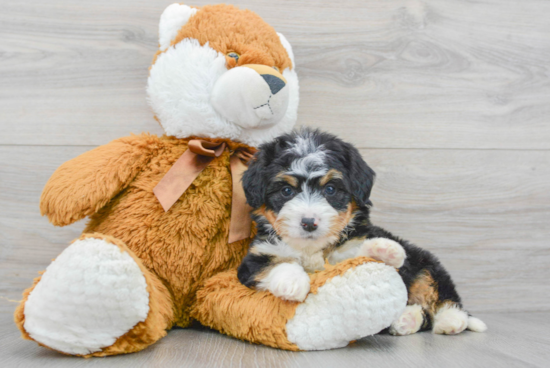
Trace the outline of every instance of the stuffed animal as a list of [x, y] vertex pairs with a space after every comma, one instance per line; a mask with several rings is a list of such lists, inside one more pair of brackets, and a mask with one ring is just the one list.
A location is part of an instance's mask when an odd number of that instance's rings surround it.
[[66, 162], [54, 172], [44, 189], [40, 205], [41, 211], [55, 226], [65, 226], [88, 216], [89, 221], [81, 237], [72, 242], [46, 269], [23, 294], [23, 299], [15, 313], [15, 320], [25, 338], [65, 354], [83, 356], [103, 356], [139, 351], [159, 340], [174, 326], [187, 327], [194, 320], [240, 339], [288, 350], [318, 350], [346, 346], [350, 341], [378, 332], [399, 317], [405, 306], [407, 295], [403, 282], [393, 267], [365, 258], [351, 259], [311, 275], [311, 291], [304, 302], [283, 301], [266, 291], [260, 292], [249, 289], [238, 282], [236, 268], [246, 253], [252, 233], [240, 181], [247, 160], [255, 151], [254, 147], [292, 129], [297, 117], [298, 83], [292, 50], [288, 41], [254, 13], [227, 5], [206, 6], [200, 9], [174, 3], [162, 13], [159, 30], [159, 48], [150, 71], [147, 90], [149, 102], [166, 134], [161, 137], [145, 134], [118, 139]]

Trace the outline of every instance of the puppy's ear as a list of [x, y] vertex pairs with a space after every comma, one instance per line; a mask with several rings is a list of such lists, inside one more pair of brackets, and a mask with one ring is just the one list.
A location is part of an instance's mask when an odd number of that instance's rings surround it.
[[260, 150], [255, 155], [249, 164], [248, 169], [243, 173], [242, 182], [246, 198], [248, 204], [255, 209], [259, 207], [264, 203], [266, 187], [265, 170], [267, 163], [265, 150]]
[[369, 199], [373, 185], [374, 185], [375, 173], [367, 164], [363, 159], [358, 150], [354, 147], [350, 145], [348, 152], [350, 168], [349, 169], [349, 179], [351, 192], [356, 202], [361, 207], [370, 206], [373, 204]]

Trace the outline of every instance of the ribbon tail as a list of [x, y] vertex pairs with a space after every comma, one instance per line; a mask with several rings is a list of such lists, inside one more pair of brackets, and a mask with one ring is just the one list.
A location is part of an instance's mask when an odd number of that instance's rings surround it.
[[214, 157], [201, 156], [194, 153], [188, 149], [178, 159], [153, 190], [153, 191], [166, 213], [171, 207], [177, 201], [197, 177], [208, 165], [212, 161]]
[[230, 244], [237, 241], [249, 238], [251, 233], [252, 221], [250, 215], [251, 207], [246, 203], [246, 199], [243, 187], [241, 182], [243, 173], [246, 171], [247, 167], [237, 155], [231, 157], [230, 163], [232, 179], [232, 190], [233, 188], [230, 226], [228, 243]]

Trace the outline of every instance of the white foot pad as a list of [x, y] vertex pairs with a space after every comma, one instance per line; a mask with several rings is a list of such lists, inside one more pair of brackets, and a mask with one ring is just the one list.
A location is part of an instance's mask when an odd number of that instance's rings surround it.
[[381, 263], [370, 262], [350, 269], [341, 276], [337, 276], [331, 279], [318, 289], [317, 294], [309, 294], [306, 300], [297, 307], [294, 317], [287, 322], [286, 328], [288, 340], [293, 342], [302, 350], [323, 350], [347, 346], [352, 341], [377, 333], [388, 326], [402, 314], [407, 302], [407, 291], [401, 278], [394, 268]]
[[29, 296], [24, 308], [25, 320], [24, 327], [33, 339], [56, 350], [71, 354], [88, 354], [109, 346], [138, 323], [145, 320], [149, 311], [149, 296], [147, 291], [145, 278], [139, 267], [128, 253], [121, 251], [117, 246], [100, 239], [88, 238], [75, 242], [62, 252], [56, 260], [51, 263], [34, 289]]
[[384, 238], [374, 238], [366, 240], [361, 246], [358, 255], [359, 256], [367, 256], [383, 262], [391, 266], [398, 268], [402, 266], [405, 260], [406, 254], [402, 246], [398, 243], [390, 239]]
[[434, 318], [434, 322], [433, 331], [436, 334], [446, 334], [451, 335], [460, 333], [466, 329], [468, 325], [468, 317], [467, 313], [456, 307], [452, 306], [442, 306], [437, 312]]
[[391, 325], [389, 332], [393, 335], [403, 336], [408, 335], [415, 333], [419, 331], [421, 327], [423, 322], [423, 318], [422, 309], [420, 305], [416, 304], [407, 306], [404, 313], [395, 321]]

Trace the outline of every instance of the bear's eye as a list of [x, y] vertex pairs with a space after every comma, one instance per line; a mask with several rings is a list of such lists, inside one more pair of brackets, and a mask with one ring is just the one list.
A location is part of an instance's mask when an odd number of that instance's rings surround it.
[[282, 196], [283, 195], [285, 197], [289, 197], [293, 195], [294, 194], [294, 190], [289, 186], [286, 186], [281, 189]]
[[273, 70], [274, 69], [278, 72], [280, 72], [280, 70], [277, 66], [273, 66]]
[[240, 55], [238, 53], [234, 52], [230, 52], [226, 55], [229, 57], [234, 58], [236, 62], [238, 62]]
[[336, 190], [335, 186], [331, 185], [327, 185], [325, 188], [325, 193], [327, 196], [331, 196], [335, 194], [337, 190]]

